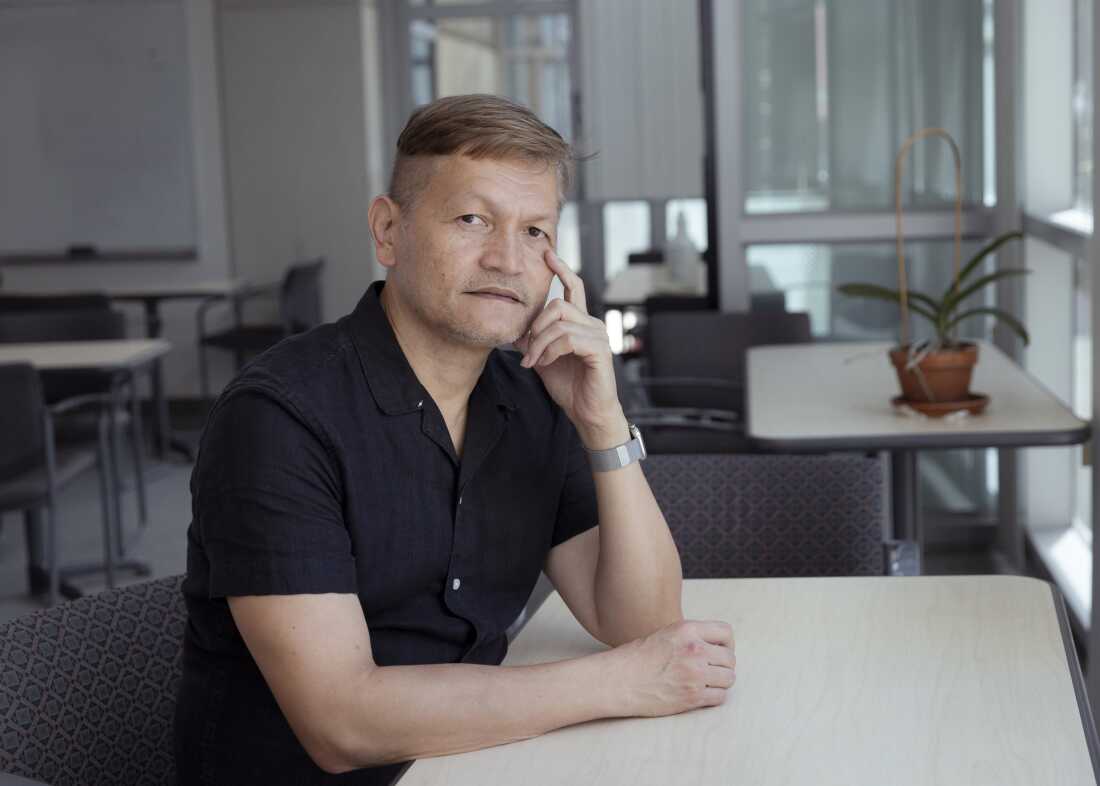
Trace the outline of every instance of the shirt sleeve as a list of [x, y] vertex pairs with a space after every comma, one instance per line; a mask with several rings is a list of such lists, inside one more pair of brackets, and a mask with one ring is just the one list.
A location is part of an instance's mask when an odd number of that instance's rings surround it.
[[337, 469], [317, 434], [287, 406], [263, 392], [241, 391], [218, 406], [205, 430], [192, 483], [194, 523], [209, 566], [208, 597], [320, 593], [356, 593], [357, 584], [352, 545], [342, 512], [342, 487]]
[[568, 433], [566, 469], [551, 546], [554, 547], [591, 528], [598, 525], [598, 510], [595, 486], [585, 449], [573, 425], [566, 423]]

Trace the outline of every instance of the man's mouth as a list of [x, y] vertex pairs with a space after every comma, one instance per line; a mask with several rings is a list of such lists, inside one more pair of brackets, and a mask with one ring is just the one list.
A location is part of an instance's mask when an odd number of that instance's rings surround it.
[[487, 299], [518, 304], [523, 304], [522, 298], [515, 292], [508, 289], [493, 287], [487, 287], [467, 292], [469, 294]]

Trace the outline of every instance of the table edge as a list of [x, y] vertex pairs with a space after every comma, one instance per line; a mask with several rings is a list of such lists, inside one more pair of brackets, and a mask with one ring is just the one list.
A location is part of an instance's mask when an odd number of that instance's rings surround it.
[[1081, 719], [1082, 727], [1093, 770], [1094, 783], [1100, 783], [1100, 739], [1098, 739], [1097, 732], [1074, 643], [1067, 610], [1064, 599], [1056, 585], [1048, 581], [1065, 652], [1067, 667], [1069, 671]]
[[1050, 447], [1077, 445], [1087, 441], [1091, 435], [1091, 424], [1082, 420], [1078, 428], [1057, 431], [1021, 432], [989, 432], [948, 434], [868, 435], [864, 437], [777, 437], [757, 436], [749, 429], [747, 436], [754, 446], [772, 452], [793, 452], [831, 450], [867, 450], [871, 449], [892, 450], [921, 449]]

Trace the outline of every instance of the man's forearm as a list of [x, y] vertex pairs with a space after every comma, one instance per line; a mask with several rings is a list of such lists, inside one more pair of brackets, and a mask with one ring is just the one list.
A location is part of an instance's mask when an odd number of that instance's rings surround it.
[[526, 667], [499, 667], [464, 664], [377, 667], [365, 673], [341, 703], [344, 708], [338, 723], [341, 740], [336, 746], [339, 770], [344, 770], [479, 749], [538, 736], [550, 730], [598, 718], [629, 714], [620, 692], [615, 689], [614, 653], [607, 652], [576, 659]]
[[611, 644], [619, 644], [648, 634], [659, 628], [683, 618], [681, 602], [682, 572], [679, 555], [666, 523], [638, 463], [618, 470], [594, 473], [598, 501], [600, 546], [594, 589], [601, 638]]

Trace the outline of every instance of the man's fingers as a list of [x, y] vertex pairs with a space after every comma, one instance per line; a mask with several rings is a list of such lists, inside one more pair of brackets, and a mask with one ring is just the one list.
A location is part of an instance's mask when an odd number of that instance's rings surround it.
[[697, 621], [695, 624], [699, 635], [708, 643], [720, 645], [728, 647], [732, 650], [734, 649], [734, 640], [732, 627], [727, 623], [719, 621]]
[[727, 689], [732, 686], [735, 680], [735, 673], [733, 669], [715, 666], [708, 666], [706, 673], [706, 686], [709, 688], [718, 688]]
[[707, 644], [706, 649], [707, 661], [710, 665], [723, 667], [729, 669], [734, 669], [736, 666], [736, 656], [731, 648], [723, 645]]
[[547, 249], [544, 253], [544, 258], [549, 268], [561, 279], [565, 292], [565, 300], [587, 314], [586, 295], [582, 279], [571, 270], [556, 254], [553, 250]]
[[[600, 343], [605, 341], [605, 334], [601, 331], [597, 332], [591, 325], [563, 321], [551, 322], [546, 329], [539, 332], [533, 331], [521, 365], [529, 368], [538, 365], [548, 365], [562, 355], [574, 352], [585, 357], [598, 354], [604, 346]], [[570, 342], [563, 347], [565, 351], [556, 352], [550, 361], [543, 362], [547, 348], [559, 341], [564, 337], [570, 337]]]
[[724, 703], [727, 697], [728, 693], [727, 689], [709, 687], [704, 689], [702, 696], [702, 701], [701, 706], [718, 706]]
[[593, 319], [572, 305], [556, 297], [547, 304], [543, 310], [532, 323], [529, 330], [532, 335], [537, 335], [558, 321], [573, 322], [579, 324], [587, 324]]

